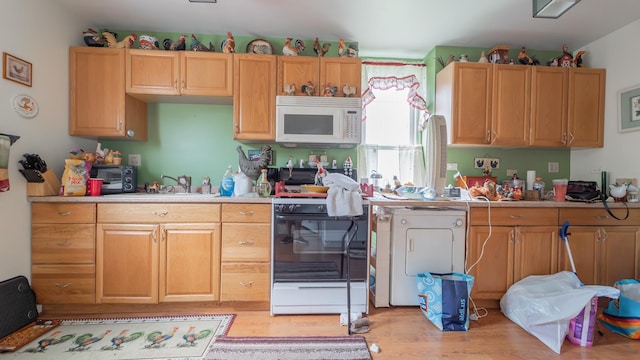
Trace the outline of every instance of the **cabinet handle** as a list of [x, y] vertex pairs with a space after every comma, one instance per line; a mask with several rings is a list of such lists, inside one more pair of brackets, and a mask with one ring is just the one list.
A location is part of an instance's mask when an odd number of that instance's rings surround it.
[[72, 285], [71, 283], [67, 283], [63, 285], [64, 284], [56, 283], [55, 282], [55, 286], [61, 288], [67, 288], [71, 286]]
[[161, 242], [164, 242], [165, 241], [167, 236], [166, 237], [166, 232], [167, 232], [166, 228], [163, 226], [161, 229]]
[[153, 232], [152, 233], [152, 241], [155, 243], [157, 243], [157, 228], [154, 228]]
[[489, 142], [492, 144], [494, 144], [496, 142], [498, 135], [496, 131], [493, 131], [493, 140]]
[[510, 218], [513, 219], [520, 219], [523, 217], [519, 215], [510, 215]]
[[244, 212], [245, 211], [240, 211], [240, 215], [248, 216], [252, 216], [256, 213], [254, 211]]
[[164, 217], [168, 215], [168, 211], [164, 210], [162, 211], [153, 211], [153, 214], [157, 216]]
[[490, 130], [487, 130], [487, 139], [486, 137], [487, 143], [491, 143], [491, 134]]
[[597, 214], [596, 219], [603, 220], [608, 220], [609, 218], [609, 216], [607, 215], [598, 215]]
[[603, 236], [602, 237], [602, 242], [604, 242], [608, 239], [608, 235], [605, 229], [601, 229], [602, 231]]
[[59, 242], [55, 243], [56, 246], [63, 247], [67, 247], [72, 245], [72, 242], [68, 241], [64, 242]]
[[515, 231], [516, 230], [512, 229], [509, 234], [510, 242], [510, 243], [514, 244], [515, 240]]
[[570, 138], [570, 139], [568, 143], [568, 145], [571, 145], [573, 142], [575, 138], [575, 137], [572, 132], [569, 132]]
[[565, 132], [563, 132], [562, 140], [562, 144], [566, 145], [567, 143], [567, 133]]
[[409, 250], [407, 251], [412, 252], [414, 251], [414, 243], [413, 239], [409, 239]]
[[177, 82], [179, 80], [175, 79], [174, 82], [174, 90], [177, 91], [178, 91]]
[[185, 79], [182, 79], [182, 91], [186, 90], [185, 89]]
[[255, 244], [254, 241], [239, 241], [239, 245], [244, 245], [251, 246]]
[[57, 215], [62, 216], [67, 216], [72, 215], [72, 211], [67, 211], [65, 212], [57, 212]]
[[123, 123], [122, 119], [120, 119], [118, 120], [117, 131], [120, 132], [121, 132], [123, 127]]
[[251, 288], [254, 283], [253, 281], [248, 281], [250, 282], [245, 283], [241, 281], [239, 282], [241, 286], [243, 286], [247, 288]]

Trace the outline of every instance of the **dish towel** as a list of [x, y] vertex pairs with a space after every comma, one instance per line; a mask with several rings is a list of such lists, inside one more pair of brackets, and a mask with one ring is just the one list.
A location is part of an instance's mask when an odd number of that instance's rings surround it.
[[0, 133], [0, 192], [6, 192], [10, 190], [10, 186], [8, 168], [9, 157], [10, 151], [10, 147], [13, 143], [19, 139], [19, 136], [11, 135]]
[[327, 215], [338, 217], [345, 216], [359, 216], [363, 214], [362, 199], [359, 184], [352, 179], [345, 175], [337, 173], [331, 173], [323, 178], [323, 184], [329, 187], [326, 200], [327, 208]]

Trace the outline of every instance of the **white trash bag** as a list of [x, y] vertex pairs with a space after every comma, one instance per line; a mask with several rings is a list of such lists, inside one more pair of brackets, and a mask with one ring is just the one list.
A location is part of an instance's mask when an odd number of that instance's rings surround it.
[[505, 316], [536, 337], [558, 354], [569, 330], [570, 320], [578, 315], [591, 300], [594, 296], [615, 298], [619, 297], [619, 290], [609, 286], [583, 285], [574, 272], [564, 271], [551, 275], [535, 275], [529, 276], [513, 284], [500, 300], [500, 307]]

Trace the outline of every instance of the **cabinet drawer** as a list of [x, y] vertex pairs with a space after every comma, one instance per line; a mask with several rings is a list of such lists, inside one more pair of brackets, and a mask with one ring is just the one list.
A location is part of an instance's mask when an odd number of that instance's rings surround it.
[[270, 230], [270, 224], [222, 224], [222, 261], [269, 261], [270, 257], [270, 241], [271, 237]]
[[492, 208], [490, 212], [490, 220], [488, 217], [488, 208], [472, 208], [470, 212], [470, 224], [473, 225], [503, 225], [513, 226], [524, 225], [558, 225], [558, 210], [549, 208], [539, 208], [535, 209], [531, 208]]
[[220, 222], [220, 204], [184, 204], [98, 204], [98, 213], [97, 217], [99, 223], [165, 223], [178, 222], [182, 223], [205, 222]]
[[64, 223], [96, 223], [96, 204], [87, 204], [55, 203], [32, 203], [32, 223], [51, 223], [55, 224]]
[[32, 265], [32, 286], [35, 292], [38, 303], [45, 304], [95, 304], [95, 265]]
[[[636, 226], [640, 225], [640, 209], [630, 209], [629, 217], [625, 220], [620, 221], [612, 217], [605, 209], [598, 205], [600, 207], [596, 209], [560, 209], [559, 216], [559, 222], [569, 221], [570, 225], [631, 225]], [[612, 213], [616, 215], [617, 217], [622, 218], [626, 215], [626, 209], [620, 208], [611, 208]]]
[[95, 236], [96, 226], [93, 224], [76, 224], [72, 225], [64, 224], [33, 224], [31, 228], [32, 230], [32, 263], [37, 264], [45, 263], [54, 264], [93, 264], [95, 261]]
[[249, 222], [254, 223], [271, 223], [271, 204], [222, 204], [222, 222], [226, 223], [229, 222], [241, 222], [245, 223]]
[[269, 301], [270, 283], [270, 267], [269, 263], [222, 263], [221, 270], [221, 301]]

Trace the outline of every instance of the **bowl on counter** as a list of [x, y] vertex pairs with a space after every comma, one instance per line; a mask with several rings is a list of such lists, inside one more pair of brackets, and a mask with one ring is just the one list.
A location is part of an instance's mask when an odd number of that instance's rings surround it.
[[434, 189], [430, 187], [412, 186], [402, 186], [395, 190], [398, 194], [398, 195], [409, 199], [422, 200], [434, 200], [437, 196], [437, 195]]

